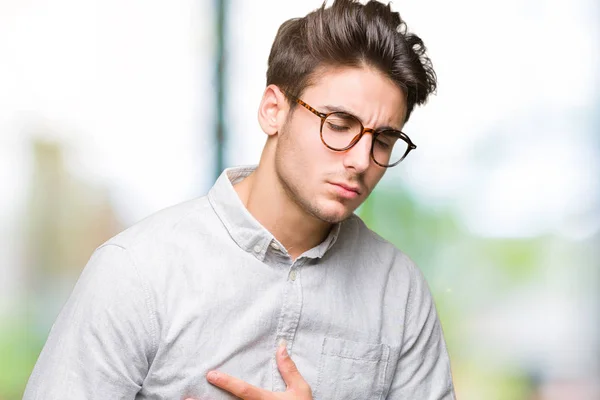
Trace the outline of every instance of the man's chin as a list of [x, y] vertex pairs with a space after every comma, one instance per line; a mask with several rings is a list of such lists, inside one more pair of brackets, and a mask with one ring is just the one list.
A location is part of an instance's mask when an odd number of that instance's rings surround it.
[[351, 215], [355, 208], [350, 208], [338, 202], [334, 202], [334, 204], [328, 204], [324, 206], [319, 208], [317, 214], [316, 212], [316, 217], [326, 222], [333, 224], [341, 222], [346, 219]]

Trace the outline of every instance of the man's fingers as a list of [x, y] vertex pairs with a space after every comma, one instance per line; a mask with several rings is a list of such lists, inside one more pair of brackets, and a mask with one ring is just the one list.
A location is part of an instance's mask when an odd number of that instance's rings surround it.
[[210, 371], [207, 375], [207, 380], [212, 384], [244, 400], [258, 400], [262, 399], [265, 392], [264, 390], [249, 384], [239, 379], [218, 371]]
[[310, 391], [310, 387], [301, 375], [287, 351], [287, 345], [284, 340], [281, 342], [276, 354], [277, 365], [281, 375], [289, 390]]
[[[293, 398], [304, 399], [312, 399], [311, 389], [298, 370], [295, 364], [290, 357], [287, 351], [287, 346], [285, 342], [279, 345], [276, 355], [277, 364], [282, 377], [287, 386], [287, 395], [293, 395]], [[263, 400], [269, 398], [275, 398], [273, 393], [251, 385], [239, 379], [218, 371], [210, 371], [207, 375], [207, 380], [212, 384], [244, 400]]]

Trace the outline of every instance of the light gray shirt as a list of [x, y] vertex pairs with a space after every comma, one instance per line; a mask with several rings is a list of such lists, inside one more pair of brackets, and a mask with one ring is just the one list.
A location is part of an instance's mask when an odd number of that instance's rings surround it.
[[286, 390], [275, 362], [276, 346], [284, 338], [292, 358], [313, 391], [314, 399], [408, 399], [413, 400], [454, 399], [449, 359], [434, 303], [422, 273], [405, 254], [367, 228], [356, 214], [334, 226], [326, 240], [292, 261], [283, 245], [248, 212], [231, 185], [249, 175], [253, 167], [227, 169], [206, 196], [160, 211], [112, 238], [95, 251], [55, 323], [26, 388], [24, 399], [185, 399], [226, 399], [234, 397], [207, 383], [205, 374], [215, 368], [271, 391]]

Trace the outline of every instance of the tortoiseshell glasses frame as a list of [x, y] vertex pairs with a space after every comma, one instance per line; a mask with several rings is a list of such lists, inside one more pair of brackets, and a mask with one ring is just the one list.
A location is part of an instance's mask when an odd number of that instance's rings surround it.
[[[370, 154], [372, 160], [378, 165], [385, 168], [389, 168], [397, 165], [406, 158], [409, 153], [417, 147], [406, 134], [401, 131], [392, 129], [384, 129], [378, 130], [370, 128], [365, 128], [360, 120], [354, 115], [338, 111], [327, 113], [323, 113], [318, 111], [302, 100], [284, 91], [287, 96], [298, 104], [302, 106], [321, 119], [320, 130], [320, 137], [323, 145], [333, 151], [341, 152], [349, 150], [358, 143], [365, 133], [372, 133], [372, 142]], [[323, 135], [323, 127], [328, 117], [333, 115], [340, 116], [344, 118], [355, 120], [360, 126], [360, 131], [350, 142], [347, 146], [340, 148], [334, 147], [327, 143]], [[396, 138], [404, 141], [407, 145], [406, 151], [402, 155], [400, 159], [390, 164], [386, 164], [378, 162], [374, 153], [375, 144], [378, 136], [382, 134]]]

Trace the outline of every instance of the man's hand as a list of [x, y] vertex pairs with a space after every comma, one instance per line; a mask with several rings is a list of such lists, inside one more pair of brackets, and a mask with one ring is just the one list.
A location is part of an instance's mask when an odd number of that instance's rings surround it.
[[312, 400], [312, 393], [311, 389], [299, 372], [295, 364], [289, 356], [287, 351], [286, 344], [282, 343], [277, 350], [276, 357], [278, 368], [283, 379], [287, 386], [286, 392], [271, 392], [251, 385], [239, 379], [217, 371], [210, 371], [207, 375], [207, 380], [212, 384], [219, 387], [244, 400]]

